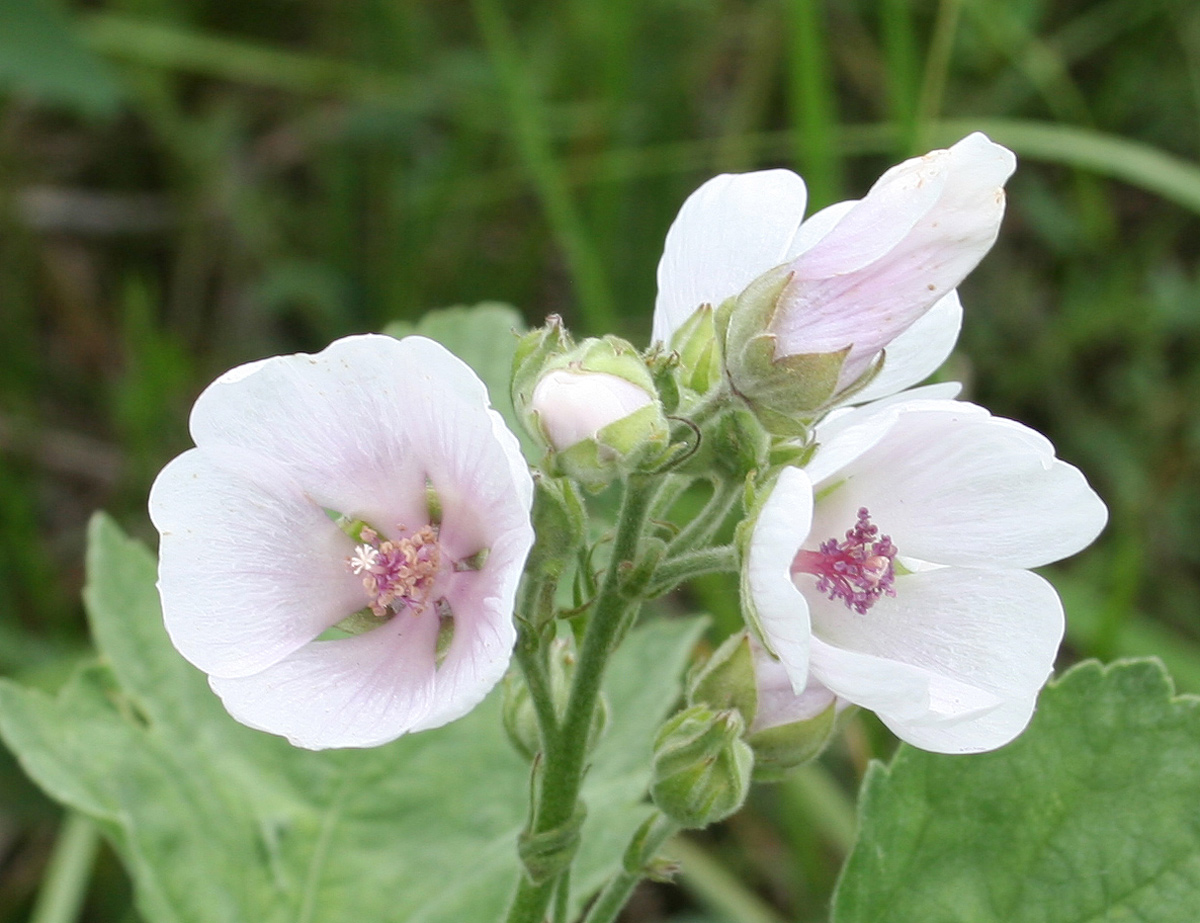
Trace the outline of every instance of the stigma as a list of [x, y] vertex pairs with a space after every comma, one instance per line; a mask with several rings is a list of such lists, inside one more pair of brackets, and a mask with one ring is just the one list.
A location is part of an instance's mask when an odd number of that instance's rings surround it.
[[346, 562], [354, 575], [360, 575], [368, 598], [368, 607], [375, 616], [382, 618], [393, 612], [406, 610], [419, 615], [430, 602], [442, 565], [442, 554], [436, 527], [428, 525], [404, 538], [380, 541], [378, 534], [370, 527], [363, 527], [359, 535], [360, 542]]
[[790, 567], [793, 574], [803, 573], [817, 577], [816, 589], [832, 600], [841, 600], [847, 607], [860, 614], [865, 614], [883, 596], [896, 596], [893, 586], [895, 577], [894, 562], [897, 551], [889, 536], [879, 534], [879, 528], [871, 522], [869, 511], [864, 507], [859, 509], [856, 525], [846, 532], [843, 542], [833, 538], [822, 543], [817, 551], [800, 550]]

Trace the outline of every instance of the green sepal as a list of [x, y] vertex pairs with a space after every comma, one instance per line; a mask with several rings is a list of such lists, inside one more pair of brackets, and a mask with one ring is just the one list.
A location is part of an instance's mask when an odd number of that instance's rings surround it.
[[535, 490], [531, 517], [535, 534], [535, 541], [528, 557], [525, 570], [528, 574], [558, 579], [573, 561], [586, 536], [588, 519], [584, 501], [575, 483], [565, 478], [552, 478], [535, 469], [533, 473]]
[[688, 681], [687, 699], [690, 705], [706, 705], [714, 709], [736, 709], [748, 727], [753, 724], [757, 711], [757, 692], [752, 653], [747, 632], [741, 632], [726, 639], [703, 665], [698, 668]]
[[543, 326], [532, 330], [519, 337], [513, 359], [511, 385], [511, 397], [515, 412], [525, 428], [541, 445], [546, 443], [536, 420], [529, 412], [529, 406], [536, 383], [557, 358], [574, 349], [574, 342], [558, 315], [550, 315]]
[[754, 759], [751, 749], [741, 738], [746, 723], [735, 709], [716, 711], [704, 705], [694, 705], [676, 714], [662, 726], [655, 741], [651, 795], [656, 805], [668, 818], [684, 827], [699, 828], [722, 820], [736, 812], [744, 802], [749, 789]]
[[836, 702], [831, 702], [827, 708], [813, 718], [752, 732], [745, 738], [755, 754], [753, 780], [759, 782], [777, 781], [783, 778], [792, 770], [816, 758], [824, 749], [834, 734], [837, 724]]
[[586, 815], [586, 807], [580, 802], [569, 820], [560, 827], [536, 834], [524, 830], [518, 839], [518, 852], [526, 874], [534, 884], [542, 884], [569, 868], [579, 847], [582, 828]]
[[670, 343], [679, 358], [678, 380], [682, 386], [698, 394], [706, 394], [721, 378], [721, 355], [716, 334], [715, 312], [712, 304], [702, 304], [675, 333]]
[[680, 387], [677, 378], [679, 372], [680, 360], [677, 353], [665, 350], [660, 344], [656, 344], [645, 356], [646, 365], [649, 370], [664, 413], [668, 415], [676, 413], [681, 401]]
[[813, 422], [833, 406], [865, 387], [881, 368], [882, 358], [878, 356], [867, 371], [848, 387], [839, 388], [839, 379], [852, 346], [826, 353], [799, 354], [777, 357], [777, 338], [773, 331], [781, 295], [792, 281], [793, 273], [784, 266], [768, 271], [753, 282], [739, 295], [723, 304], [716, 314], [716, 328], [723, 345], [725, 372], [732, 388], [754, 411], [764, 426], [775, 436], [806, 436]]
[[754, 414], [740, 402], [731, 401], [723, 410], [706, 422], [700, 431], [698, 447], [681, 458], [677, 470], [702, 476], [711, 476], [715, 470], [728, 479], [741, 480], [750, 472], [764, 469], [770, 448], [770, 436]]
[[553, 472], [574, 478], [590, 490], [600, 490], [619, 476], [641, 469], [644, 463], [651, 467], [657, 464], [667, 446], [669, 435], [669, 428], [658, 402], [653, 402], [599, 430], [594, 437], [582, 440], [564, 451], [552, 454], [546, 463]]

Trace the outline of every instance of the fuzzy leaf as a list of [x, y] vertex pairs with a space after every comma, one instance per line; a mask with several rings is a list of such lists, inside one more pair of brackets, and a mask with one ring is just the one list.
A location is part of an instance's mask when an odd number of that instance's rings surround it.
[[835, 896], [833, 923], [910, 923], [1057, 923], [1061, 921], [1191, 923], [1200, 906], [1200, 699], [1172, 696], [1171, 682], [1159, 662], [1143, 660], [1103, 667], [1093, 662], [1082, 664], [1045, 689], [1031, 727], [1013, 743], [988, 755], [940, 756], [903, 746], [889, 766], [873, 765], [864, 786], [860, 833]]

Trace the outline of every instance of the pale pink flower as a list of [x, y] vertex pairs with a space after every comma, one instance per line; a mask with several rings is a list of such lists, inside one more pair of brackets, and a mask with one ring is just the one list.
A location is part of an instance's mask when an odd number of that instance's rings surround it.
[[539, 380], [533, 392], [530, 406], [551, 445], [558, 451], [563, 451], [589, 438], [594, 438], [606, 427], [651, 404], [656, 398], [643, 388], [627, 379], [607, 372], [576, 370], [563, 368], [550, 371]]
[[1107, 510], [1077, 469], [1055, 458], [1052, 445], [1036, 432], [965, 402], [901, 399], [834, 414], [815, 430], [819, 448], [806, 468], [785, 468], [759, 512], [748, 551], [743, 583], [756, 627], [787, 673], [794, 693], [814, 701], [816, 683], [842, 700], [873, 710], [899, 737], [921, 748], [941, 752], [975, 752], [995, 748], [1014, 738], [1028, 723], [1039, 691], [1051, 671], [1064, 628], [1062, 606], [1051, 584], [1027, 569], [1071, 555], [1091, 543], [1106, 522]]
[[[159, 585], [167, 631], [178, 650], [202, 671], [235, 719], [309, 748], [379, 745], [408, 732], [444, 725], [477, 705], [505, 672], [514, 642], [513, 598], [533, 536], [529, 515], [533, 484], [515, 438], [488, 404], [486, 388], [466, 365], [432, 340], [368, 335], [339, 340], [320, 353], [271, 358], [236, 368], [215, 381], [197, 400], [189, 424], [196, 446], [162, 470], [151, 491], [149, 512], [161, 535]], [[368, 631], [331, 640], [317, 639], [356, 611]]]
[[976, 132], [949, 148], [903, 162], [884, 173], [862, 200], [837, 203], [802, 221], [808, 195], [801, 177], [784, 169], [714, 177], [688, 198], [668, 233], [660, 265], [652, 339], [665, 343], [701, 304], [719, 305], [768, 271], [784, 265], [792, 275], [769, 330], [776, 338], [776, 358], [850, 349], [838, 385], [851, 384], [886, 347], [883, 371], [853, 400], [864, 401], [907, 388], [935, 370], [952, 350], [961, 324], [962, 310], [955, 289], [994, 243], [1004, 209], [1003, 185], [1016, 166], [1012, 153]]

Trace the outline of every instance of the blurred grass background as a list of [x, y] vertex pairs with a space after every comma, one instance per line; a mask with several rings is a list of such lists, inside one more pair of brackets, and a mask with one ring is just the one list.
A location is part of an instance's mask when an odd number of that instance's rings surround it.
[[[508, 0], [107, 0], [0, 0], [0, 672], [51, 686], [89, 649], [78, 601], [86, 517], [104, 507], [137, 534], [152, 538], [143, 503], [155, 471], [188, 444], [185, 415], [198, 390], [226, 367], [268, 354], [305, 350], [441, 306], [497, 299], [517, 305], [532, 323], [555, 311], [578, 333], [616, 332], [645, 343], [663, 234], [687, 193], [713, 173], [787, 165], [807, 177], [813, 208], [862, 193], [886, 165], [982, 128], [1020, 155], [1000, 243], [962, 288], [967, 317], [960, 348], [945, 374], [967, 382], [966, 396], [1045, 431], [1109, 502], [1113, 522], [1095, 549], [1050, 573], [1066, 600], [1070, 629], [1064, 659], [1160, 654], [1185, 691], [1200, 692], [1200, 11], [1193, 0]], [[891, 746], [879, 729], [860, 721], [818, 768], [756, 794], [753, 808], [701, 840], [683, 844], [684, 889], [644, 888], [625, 919], [728, 923], [821, 920], [853, 824], [851, 793], [866, 760]], [[118, 863], [59, 817], [8, 759], [0, 770], [0, 921], [136, 920]], [[734, 619], [727, 583], [698, 585], [694, 603]], [[36, 898], [52, 856], [60, 899]]]

